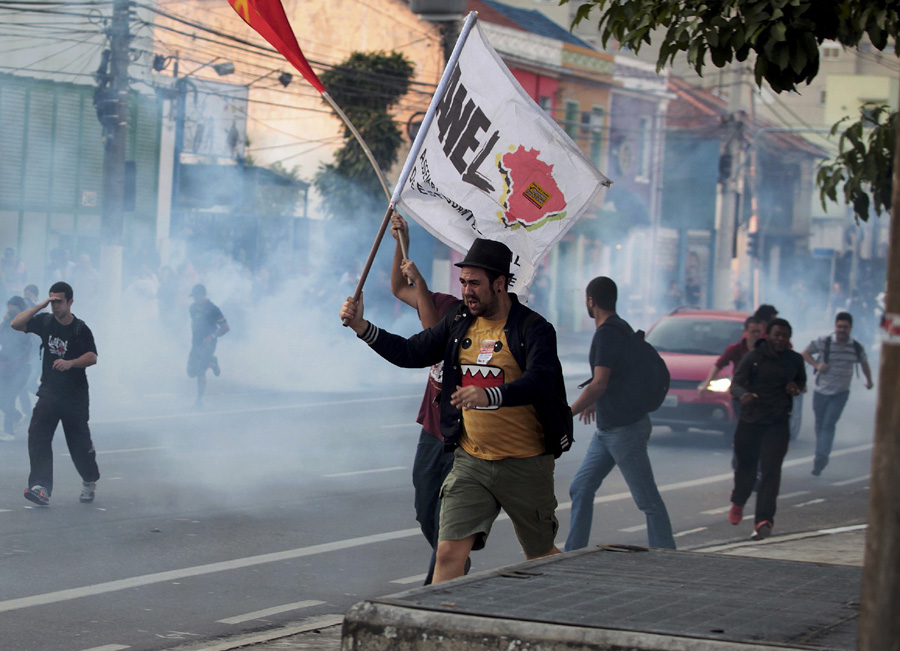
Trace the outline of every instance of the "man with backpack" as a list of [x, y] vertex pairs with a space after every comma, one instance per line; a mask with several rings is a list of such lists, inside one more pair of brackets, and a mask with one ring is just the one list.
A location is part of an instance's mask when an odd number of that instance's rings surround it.
[[828, 463], [834, 439], [836, 425], [847, 402], [854, 368], [857, 364], [861, 367], [866, 379], [866, 390], [873, 387], [871, 372], [863, 346], [849, 336], [853, 325], [853, 316], [847, 312], [841, 312], [836, 315], [834, 334], [811, 341], [802, 354], [805, 361], [814, 367], [816, 375], [813, 406], [815, 424], [816, 448], [812, 475], [819, 476]]
[[482, 549], [501, 508], [509, 515], [527, 559], [559, 553], [554, 543], [558, 527], [554, 486], [554, 458], [571, 445], [572, 417], [565, 400], [561, 365], [558, 359], [555, 330], [546, 320], [521, 304], [510, 292], [512, 252], [502, 243], [477, 238], [462, 262], [458, 263], [463, 302], [433, 326], [407, 339], [384, 331], [364, 319], [362, 300], [347, 299], [340, 310], [341, 319], [377, 353], [400, 368], [427, 367], [444, 360], [443, 385], [440, 400], [440, 424], [445, 446], [455, 448], [453, 465], [441, 489], [441, 508], [434, 584], [462, 576], [471, 550]]
[[652, 426], [649, 413], [659, 407], [668, 389], [668, 373], [658, 353], [616, 313], [617, 285], [608, 277], [596, 277], [586, 287], [586, 308], [597, 327], [592, 341], [589, 359], [593, 375], [571, 407], [572, 412], [588, 425], [596, 419], [597, 427], [581, 466], [572, 481], [569, 492], [572, 500], [570, 530], [564, 547], [567, 552], [587, 546], [592, 522], [594, 497], [602, 482], [614, 467], [618, 466], [638, 507], [646, 516], [649, 546], [676, 549], [668, 512], [656, 485], [647, 449]]

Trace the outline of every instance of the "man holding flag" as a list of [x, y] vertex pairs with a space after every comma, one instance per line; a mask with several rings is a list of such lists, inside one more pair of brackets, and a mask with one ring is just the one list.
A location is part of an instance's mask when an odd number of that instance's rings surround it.
[[443, 390], [440, 399], [440, 423], [445, 445], [455, 449], [453, 467], [442, 486], [440, 525], [434, 583], [462, 576], [471, 550], [482, 549], [501, 508], [509, 515], [527, 559], [558, 553], [554, 542], [559, 524], [555, 516], [554, 467], [552, 440], [557, 425], [548, 418], [548, 400], [564, 391], [561, 367], [557, 354], [555, 329], [544, 319], [520, 303], [515, 294], [510, 294], [512, 253], [505, 244], [477, 238], [463, 261], [458, 264], [464, 304], [433, 326], [408, 339], [384, 331], [364, 319], [362, 299], [347, 298], [339, 315], [378, 355], [403, 368], [426, 367], [444, 361]]

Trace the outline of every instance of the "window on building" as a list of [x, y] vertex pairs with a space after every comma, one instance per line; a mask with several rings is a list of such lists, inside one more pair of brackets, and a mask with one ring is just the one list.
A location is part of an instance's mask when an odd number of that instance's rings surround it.
[[825, 42], [821, 47], [820, 55], [823, 61], [836, 61], [841, 58], [842, 48], [838, 43], [832, 42]]
[[590, 145], [589, 154], [592, 162], [599, 168], [601, 168], [602, 159], [604, 116], [604, 109], [600, 107], [593, 107], [591, 112], [590, 131]]
[[650, 175], [650, 163], [651, 157], [652, 135], [651, 131], [652, 123], [650, 117], [643, 117], [639, 119], [636, 169], [635, 173], [637, 178], [648, 179]]
[[592, 113], [589, 111], [582, 111], [580, 118], [580, 135], [585, 136], [589, 135], [591, 128], [591, 123]]
[[569, 136], [574, 140], [578, 138], [579, 118], [579, 106], [577, 101], [567, 100], [565, 106], [564, 129]]
[[549, 96], [541, 95], [538, 99], [538, 103], [541, 109], [548, 113], [552, 115], [552, 98]]

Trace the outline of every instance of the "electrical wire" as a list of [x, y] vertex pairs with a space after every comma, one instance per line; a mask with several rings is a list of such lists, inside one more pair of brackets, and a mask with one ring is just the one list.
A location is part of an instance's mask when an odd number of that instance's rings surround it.
[[[25, 65], [13, 68], [6, 68], [12, 72], [20, 72], [24, 70], [29, 70], [31, 66], [39, 64], [43, 62], [60, 56], [78, 46], [87, 44], [87, 41], [80, 43], [76, 42], [66, 47], [45, 56], [39, 59], [32, 61]], [[59, 74], [68, 74], [67, 72], [61, 71], [55, 71]], [[98, 49], [102, 46], [97, 45]]]

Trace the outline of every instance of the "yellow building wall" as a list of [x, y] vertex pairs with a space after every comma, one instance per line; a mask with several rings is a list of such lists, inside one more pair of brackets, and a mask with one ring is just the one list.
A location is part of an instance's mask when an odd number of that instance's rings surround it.
[[[159, 2], [158, 7], [182, 20], [158, 16], [153, 31], [154, 51], [177, 59], [179, 76], [187, 75], [238, 84], [250, 84], [247, 130], [250, 145], [247, 151], [257, 165], [267, 166], [279, 161], [287, 169], [297, 168], [301, 179], [311, 181], [320, 164], [333, 161], [333, 151], [343, 143], [343, 124], [313, 87], [276, 52], [242, 21], [225, 0], [180, 0], [176, 2]], [[414, 82], [409, 93], [393, 110], [401, 129], [412, 114], [426, 110], [444, 66], [440, 36], [433, 24], [418, 19], [401, 0], [391, 0], [369, 3], [352, 0], [284, 0], [285, 10], [304, 55], [317, 73], [344, 60], [354, 52], [400, 51], [415, 65]], [[234, 62], [235, 72], [227, 77], [218, 77], [208, 63], [228, 61]], [[403, 151], [395, 170], [385, 170], [391, 188], [406, 155]], [[292, 73], [293, 81], [286, 89], [277, 80], [281, 71]], [[186, 24], [193, 22], [220, 31], [222, 35], [214, 35]], [[262, 46], [265, 50], [239, 43], [229, 36]], [[174, 68], [171, 63], [159, 77], [171, 76]], [[312, 197], [310, 216], [315, 217], [316, 198]]]
[[898, 103], [898, 94], [900, 90], [897, 77], [872, 76], [868, 75], [829, 75], [826, 84], [826, 98], [825, 121], [829, 126], [846, 116], [857, 119], [859, 106], [867, 102], [884, 103], [896, 110]]

